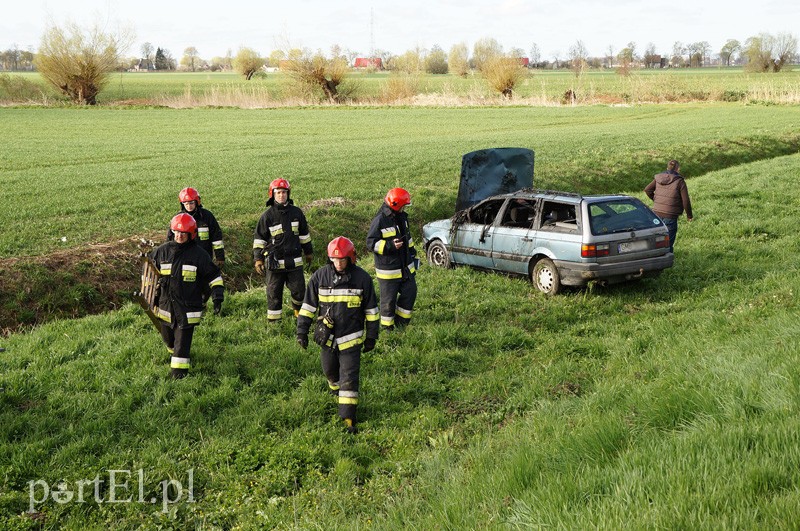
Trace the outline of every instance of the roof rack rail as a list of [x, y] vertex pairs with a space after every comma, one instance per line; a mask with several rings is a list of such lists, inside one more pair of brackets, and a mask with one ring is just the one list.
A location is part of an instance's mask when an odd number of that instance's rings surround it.
[[519, 190], [520, 192], [533, 193], [551, 195], [560, 195], [573, 197], [578, 198], [583, 198], [582, 194], [575, 192], [569, 192], [563, 191], [551, 190], [532, 188], [527, 188]]

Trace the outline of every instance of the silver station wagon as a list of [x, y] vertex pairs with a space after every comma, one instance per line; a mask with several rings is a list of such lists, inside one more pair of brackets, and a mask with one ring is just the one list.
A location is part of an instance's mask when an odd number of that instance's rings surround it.
[[659, 217], [639, 199], [624, 195], [585, 195], [528, 188], [489, 197], [467, 208], [460, 210], [451, 218], [428, 223], [423, 228], [423, 241], [429, 264], [440, 267], [462, 265], [528, 276], [539, 290], [550, 295], [558, 293], [562, 286], [583, 286], [592, 281], [614, 283], [654, 276], [673, 265], [674, 256], [670, 251], [668, 231]]

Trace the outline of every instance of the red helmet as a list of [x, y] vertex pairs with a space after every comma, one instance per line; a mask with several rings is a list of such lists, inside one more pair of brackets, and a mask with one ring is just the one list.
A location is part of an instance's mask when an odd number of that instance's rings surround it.
[[197, 226], [195, 219], [190, 214], [184, 213], [180, 213], [173, 217], [170, 223], [170, 229], [174, 232], [180, 232], [189, 233], [192, 239], [196, 238]]
[[352, 264], [356, 264], [356, 257], [354, 245], [348, 238], [340, 236], [333, 239], [327, 246], [327, 251], [329, 258], [342, 258], [346, 257], [350, 258]]
[[403, 207], [411, 204], [410, 194], [404, 188], [393, 188], [388, 191], [385, 200], [386, 204], [394, 211], [399, 211]]
[[279, 178], [272, 181], [269, 186], [269, 196], [273, 198], [273, 191], [276, 189], [285, 189], [288, 191], [292, 189], [287, 179]]
[[197, 201], [198, 205], [200, 204], [200, 197], [196, 189], [189, 187], [182, 189], [179, 193], [179, 199], [180, 203], [192, 201]]

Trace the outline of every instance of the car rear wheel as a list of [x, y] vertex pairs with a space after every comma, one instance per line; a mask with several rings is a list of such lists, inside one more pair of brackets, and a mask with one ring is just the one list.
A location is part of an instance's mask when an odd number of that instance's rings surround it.
[[438, 267], [447, 268], [452, 267], [448, 250], [444, 244], [439, 240], [430, 243], [427, 252], [427, 258], [430, 265]]
[[560, 276], [555, 264], [548, 258], [541, 258], [534, 266], [531, 276], [532, 281], [538, 290], [550, 296], [557, 294], [561, 289]]

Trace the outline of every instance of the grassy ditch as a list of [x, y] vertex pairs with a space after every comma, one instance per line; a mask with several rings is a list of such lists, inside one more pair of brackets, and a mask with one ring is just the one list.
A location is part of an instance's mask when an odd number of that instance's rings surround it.
[[0, 155], [0, 193], [5, 206], [0, 212], [0, 277], [0, 329], [42, 323], [52, 316], [77, 316], [120, 306], [137, 284], [138, 240], [160, 241], [170, 217], [177, 211], [176, 192], [187, 185], [196, 187], [225, 229], [228, 260], [225, 271], [230, 286], [239, 289], [254, 284], [250, 274], [252, 230], [263, 208], [267, 183], [276, 176], [288, 177], [294, 186], [293, 199], [306, 210], [318, 250], [333, 236], [343, 233], [352, 236], [363, 255], [363, 235], [387, 188], [406, 186], [414, 196], [413, 217], [417, 231], [425, 221], [451, 216], [462, 153], [490, 146], [524, 146], [536, 150], [536, 186], [589, 193], [640, 190], [669, 158], [679, 158], [688, 177], [752, 161], [798, 152], [798, 108], [730, 104], [705, 106], [439, 109], [307, 109], [248, 111], [232, 109], [175, 110], [165, 109], [0, 109], [5, 126], [0, 133], [5, 150]]
[[[222, 318], [208, 317], [196, 334], [194, 374], [178, 383], [168, 379], [167, 353], [146, 317], [133, 304], [103, 315], [54, 322], [4, 339], [0, 365], [0, 527], [18, 529], [70, 527], [288, 528], [683, 527], [791, 528], [800, 505], [800, 456], [797, 442], [800, 384], [795, 369], [798, 363], [798, 240], [791, 222], [800, 212], [794, 192], [800, 154], [738, 166], [689, 181], [697, 220], [680, 225], [676, 265], [660, 277], [629, 285], [570, 291], [548, 299], [522, 280], [465, 269], [420, 271], [420, 294], [413, 324], [406, 332], [382, 334], [376, 351], [363, 357], [361, 432], [353, 438], [342, 432], [313, 348], [304, 352], [294, 342], [290, 317], [277, 327], [266, 327], [264, 295], [256, 289], [228, 297]], [[84, 502], [30, 501], [43, 499], [44, 485], [75, 493], [79, 481], [103, 479], [97, 498], [84, 494]], [[191, 470], [192, 497], [162, 506], [161, 481], [174, 480], [187, 489]], [[110, 503], [110, 470], [120, 470], [115, 495], [131, 501]]]

